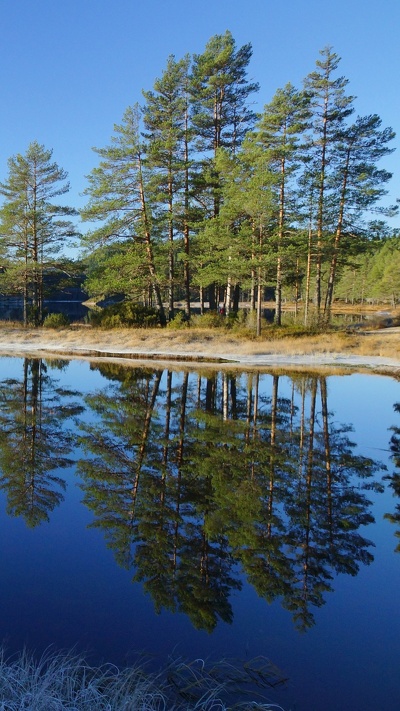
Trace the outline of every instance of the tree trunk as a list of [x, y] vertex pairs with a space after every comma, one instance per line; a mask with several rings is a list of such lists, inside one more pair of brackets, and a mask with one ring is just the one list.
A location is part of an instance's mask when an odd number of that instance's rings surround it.
[[310, 298], [311, 278], [312, 249], [312, 231], [311, 218], [310, 221], [308, 236], [308, 247], [307, 260], [306, 281], [305, 298], [304, 321], [304, 325], [307, 326], [308, 325], [309, 311]]
[[279, 211], [278, 234], [278, 251], [276, 276], [275, 323], [279, 326], [281, 325], [282, 315], [282, 258], [281, 254], [282, 248], [284, 230], [285, 214], [285, 158], [282, 158], [281, 163], [281, 180], [279, 202], [280, 202]]
[[185, 118], [185, 128], [184, 151], [184, 162], [185, 166], [184, 173], [184, 224], [183, 228], [184, 244], [184, 251], [185, 255], [183, 268], [184, 272], [185, 308], [186, 317], [189, 322], [191, 316], [190, 295], [190, 279], [189, 256], [190, 249], [189, 230], [189, 153], [188, 130], [188, 107], [186, 103]]
[[174, 317], [174, 241], [173, 218], [173, 192], [172, 177], [170, 174], [168, 182], [168, 193], [169, 227], [168, 239], [169, 243], [168, 266], [168, 320], [171, 321]]
[[225, 307], [225, 313], [226, 317], [228, 317], [230, 313], [231, 308], [232, 296], [232, 281], [230, 276], [228, 279], [226, 290]]
[[261, 335], [261, 329], [262, 307], [262, 296], [261, 273], [261, 267], [259, 267], [258, 272], [258, 276], [257, 299], [257, 316], [256, 333], [257, 337]]
[[347, 184], [349, 172], [349, 166], [351, 150], [350, 147], [347, 152], [345, 166], [343, 172], [343, 178], [339, 209], [339, 215], [336, 230], [332, 256], [331, 260], [329, 277], [326, 295], [324, 311], [324, 319], [325, 323], [329, 323], [331, 314], [331, 308], [333, 300], [333, 294], [340, 243], [342, 233]]
[[166, 319], [165, 312], [161, 296], [160, 288], [157, 282], [156, 270], [154, 260], [151, 237], [150, 229], [148, 220], [142, 172], [142, 164], [141, 155], [138, 154], [139, 191], [142, 214], [142, 222], [144, 231], [147, 261], [153, 291], [157, 307], [159, 312], [160, 322], [162, 326], [166, 326]]
[[240, 285], [236, 284], [233, 291], [233, 300], [232, 309], [235, 314], [237, 314], [239, 309], [240, 291]]
[[205, 311], [204, 302], [204, 290], [202, 286], [199, 287], [199, 292], [200, 310], [200, 314], [203, 315], [204, 315]]
[[324, 105], [322, 136], [321, 144], [322, 148], [320, 164], [319, 183], [318, 210], [317, 215], [317, 244], [316, 267], [316, 277], [315, 298], [318, 321], [320, 317], [321, 303], [321, 284], [322, 262], [323, 221], [325, 197], [326, 167], [327, 133], [328, 111], [328, 98], [325, 94]]

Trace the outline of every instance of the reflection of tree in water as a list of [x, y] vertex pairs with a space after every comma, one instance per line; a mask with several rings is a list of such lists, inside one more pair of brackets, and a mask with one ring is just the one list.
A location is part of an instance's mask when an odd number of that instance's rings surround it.
[[[359, 564], [371, 562], [370, 543], [358, 533], [360, 526], [373, 522], [366, 490], [378, 488], [372, 477], [379, 467], [373, 460], [355, 454], [349, 435], [350, 428], [333, 425], [329, 414], [326, 378], [300, 375], [293, 377], [291, 397], [280, 396], [281, 376], [219, 374], [193, 375], [118, 369], [113, 365], [113, 383], [107, 390], [88, 397], [86, 401], [99, 420], [85, 427], [82, 443], [89, 457], [79, 463], [86, 503], [95, 513], [94, 525], [102, 529], [119, 562], [128, 567], [136, 566], [135, 580], [140, 580], [153, 597], [157, 610], [164, 608], [186, 612], [197, 627], [213, 630], [219, 618], [231, 622], [230, 590], [241, 587], [233, 566], [238, 562], [258, 594], [271, 602], [279, 596], [301, 630], [313, 624], [312, 608], [323, 604], [335, 573], [357, 574]], [[266, 395], [265, 381], [271, 384], [270, 395]]]
[[[202, 525], [201, 508], [206, 506], [211, 492], [210, 485], [202, 485], [196, 490], [192, 477], [182, 476], [186, 448], [190, 446], [185, 433], [187, 420], [188, 374], [182, 374], [174, 387], [172, 373], [167, 373], [162, 381], [162, 370], [154, 373], [139, 369], [129, 371], [129, 376], [121, 369], [122, 382], [87, 398], [87, 403], [100, 419], [97, 423], [83, 426], [82, 446], [90, 456], [79, 463], [79, 471], [83, 479], [84, 501], [95, 513], [94, 526], [101, 528], [119, 563], [127, 567], [136, 566], [135, 580], [141, 580], [154, 599], [158, 611], [163, 607], [186, 612], [196, 626], [212, 630], [219, 617], [230, 621], [232, 614], [227, 598], [230, 589], [237, 584], [228, 571], [232, 564], [221, 540], [208, 540]], [[102, 371], [105, 375], [108, 369], [103, 366]]]
[[[324, 603], [323, 593], [332, 590], [331, 581], [334, 573], [357, 574], [360, 563], [368, 564], [374, 559], [369, 551], [371, 543], [358, 533], [359, 526], [374, 522], [369, 509], [370, 503], [365, 492], [370, 489], [380, 490], [380, 486], [371, 477], [380, 467], [372, 460], [354, 453], [355, 444], [348, 437], [350, 427], [331, 425], [327, 402], [327, 386], [325, 378], [313, 378], [306, 389], [302, 383], [301, 402], [301, 413], [297, 428], [293, 432], [296, 466], [289, 478], [284, 505], [288, 518], [286, 542], [292, 562], [293, 582], [290, 593], [284, 604], [290, 609], [300, 628], [306, 628], [314, 622], [309, 605], [320, 606]], [[318, 389], [320, 394], [320, 411], [317, 404]]]
[[[291, 611], [298, 626], [303, 629], [314, 623], [311, 608], [323, 604], [323, 594], [332, 589], [331, 582], [334, 572], [344, 572], [353, 575], [357, 573], [359, 563], [368, 563], [373, 559], [368, 549], [371, 544], [358, 533], [359, 527], [373, 521], [364, 489], [377, 488], [371, 477], [378, 467], [372, 460], [353, 454], [354, 445], [348, 437], [348, 428], [334, 427], [329, 421], [326, 380], [322, 378], [298, 379], [297, 386], [300, 390], [299, 406], [295, 406], [294, 401], [279, 397], [279, 376], [273, 376], [269, 402], [261, 401], [259, 393], [259, 376], [255, 375], [247, 393], [246, 417], [239, 425], [216, 415], [198, 415], [204, 426], [196, 444], [202, 454], [190, 462], [202, 475], [212, 477], [215, 514], [210, 515], [207, 524], [211, 531], [224, 530], [234, 553], [240, 560], [249, 580], [260, 595], [271, 601], [278, 596], [282, 597], [284, 606]], [[320, 406], [317, 410], [318, 390], [320, 394]]]
[[125, 379], [123, 383], [112, 386], [86, 398], [87, 404], [98, 417], [98, 422], [82, 426], [83, 433], [82, 443], [85, 450], [92, 454], [90, 459], [79, 462], [78, 469], [85, 478], [85, 502], [94, 512], [96, 516], [95, 525], [103, 529], [110, 547], [114, 549], [119, 563], [129, 568], [133, 563], [131, 550], [132, 536], [136, 535], [140, 509], [141, 480], [147, 464], [147, 448], [157, 448], [159, 437], [149, 437], [157, 393], [160, 386], [161, 372], [157, 372], [153, 375], [146, 371], [126, 371], [133, 377]]
[[48, 374], [48, 366], [60, 367], [57, 362], [26, 358], [23, 362], [23, 374], [21, 379], [6, 379], [0, 382], [0, 396], [1, 400], [0, 421], [1, 434], [0, 443], [0, 487], [7, 492], [8, 505], [7, 509], [12, 515], [24, 517], [28, 526], [33, 527], [49, 519], [49, 514], [63, 499], [65, 480], [55, 474], [55, 470], [66, 467], [72, 462], [68, 457], [72, 443], [72, 435], [65, 428], [66, 420], [82, 412], [82, 408], [72, 399], [78, 394], [55, 386], [57, 381]]
[[[400, 426], [393, 426], [391, 429], [393, 433], [390, 442], [390, 448], [392, 452], [392, 459], [397, 470], [400, 470]], [[400, 471], [394, 471], [391, 475], [387, 477], [389, 484], [392, 489], [395, 496], [400, 498]], [[394, 513], [389, 513], [385, 514], [385, 518], [399, 527], [396, 531], [395, 536], [400, 539], [400, 503], [397, 502]], [[395, 412], [400, 413], [400, 403], [395, 403], [394, 408]], [[400, 552], [400, 540], [396, 548], [396, 552]]]

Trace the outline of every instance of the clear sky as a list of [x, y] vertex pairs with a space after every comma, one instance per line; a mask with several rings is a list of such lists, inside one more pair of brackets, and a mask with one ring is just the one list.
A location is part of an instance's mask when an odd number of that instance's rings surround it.
[[[0, 128], [0, 181], [7, 176], [7, 159], [17, 153], [24, 153], [31, 141], [36, 140], [53, 150], [53, 159], [68, 172], [71, 186], [67, 202], [78, 207], [85, 203], [81, 194], [86, 184], [85, 177], [98, 162], [91, 146], [107, 146], [115, 123], [119, 123], [126, 107], [142, 99], [141, 89], [151, 89], [155, 78], [160, 77], [170, 53], [178, 59], [187, 53], [201, 53], [210, 37], [230, 29], [239, 47], [249, 41], [254, 49], [248, 76], [260, 83], [260, 91], [255, 100], [257, 110], [270, 101], [276, 90], [290, 81], [299, 88], [304, 77], [314, 68], [320, 49], [329, 44], [341, 58], [341, 74], [350, 79], [349, 90], [356, 97], [356, 114], [380, 114], [384, 126], [392, 126], [398, 135], [393, 144], [398, 150], [381, 165], [394, 173], [390, 188], [390, 200], [400, 197], [400, 118], [399, 59], [400, 0], [336, 0], [332, 3], [313, 0], [147, 0], [0, 0], [0, 77], [1, 97]], [[393, 224], [400, 227], [400, 217]]]

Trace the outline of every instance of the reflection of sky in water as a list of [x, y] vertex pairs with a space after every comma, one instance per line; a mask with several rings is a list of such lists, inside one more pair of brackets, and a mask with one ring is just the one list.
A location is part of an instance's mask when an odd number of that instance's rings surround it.
[[[28, 531], [23, 519], [6, 516], [2, 503], [0, 518], [0, 559], [2, 570], [0, 589], [0, 635], [5, 637], [11, 651], [27, 644], [40, 650], [50, 644], [68, 648], [76, 644], [93, 652], [95, 660], [123, 662], [136, 651], [145, 650], [162, 658], [172, 653], [190, 658], [234, 656], [249, 659], [260, 654], [268, 657], [290, 677], [289, 688], [281, 693], [271, 692], [270, 699], [297, 711], [330, 711], [349, 708], [370, 711], [380, 708], [395, 711], [399, 695], [398, 671], [394, 667], [400, 656], [400, 624], [398, 612], [398, 592], [400, 585], [400, 555], [393, 554], [395, 525], [381, 521], [383, 513], [394, 510], [395, 501], [390, 490], [382, 496], [371, 493], [370, 498], [376, 500], [373, 512], [380, 526], [359, 529], [360, 533], [375, 542], [374, 561], [369, 567], [361, 566], [357, 577], [341, 575], [332, 582], [336, 592], [326, 594], [326, 604], [314, 612], [317, 624], [303, 636], [295, 631], [290, 613], [276, 601], [270, 605], [245, 584], [242, 591], [230, 594], [235, 617], [232, 625], [221, 622], [211, 635], [204, 631], [195, 631], [186, 615], [163, 611], [159, 616], [154, 614], [153, 602], [138, 583], [132, 584], [133, 571], [122, 570], [115, 562], [113, 552], [106, 547], [102, 531], [87, 527], [94, 515], [81, 503], [82, 491], [74, 487], [74, 471], [63, 470], [61, 474], [68, 481], [64, 502], [50, 514], [50, 522]], [[400, 425], [400, 414], [393, 412], [393, 404], [400, 400], [400, 384], [391, 378], [357, 374], [345, 377], [331, 376], [327, 379], [329, 411], [334, 413], [334, 423], [355, 425], [349, 439], [358, 442], [357, 453], [387, 462], [391, 425]], [[105, 387], [107, 380], [85, 362], [71, 361], [66, 371], [48, 371], [62, 386], [88, 393]], [[0, 359], [0, 377], [21, 378], [22, 360]], [[260, 400], [271, 397], [272, 376], [260, 375]], [[280, 376], [278, 396], [290, 399], [292, 394], [290, 377]], [[242, 373], [239, 384], [245, 389], [248, 375]], [[161, 389], [165, 392], [166, 380], [164, 372]], [[179, 376], [174, 376], [174, 385], [182, 382]], [[318, 394], [317, 412], [322, 408]]]
[[[388, 430], [388, 423], [400, 425], [400, 417], [393, 410], [393, 406], [396, 401], [400, 401], [400, 386], [398, 382], [390, 377], [355, 374], [350, 376], [334, 378], [334, 385], [330, 386], [333, 378], [329, 378], [328, 382], [329, 396], [329, 407], [337, 416], [340, 421], [345, 421], [346, 416], [349, 422], [353, 424], [357, 434], [357, 441], [360, 446], [376, 451], [383, 450], [382, 457], [387, 450], [390, 434]], [[371, 450], [371, 456], [375, 456]], [[399, 419], [398, 424], [395, 419]]]
[[[69, 361], [65, 376], [68, 380], [68, 386], [79, 390], [83, 395], [97, 389], [104, 387], [108, 380], [96, 370], [91, 368], [90, 363], [84, 360], [74, 360]], [[56, 370], [54, 374], [58, 374]]]

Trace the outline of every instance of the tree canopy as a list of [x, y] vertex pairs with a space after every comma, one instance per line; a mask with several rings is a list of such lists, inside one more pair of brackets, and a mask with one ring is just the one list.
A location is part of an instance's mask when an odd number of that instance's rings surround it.
[[[225, 316], [237, 311], [240, 298], [256, 313], [258, 334], [266, 288], [276, 295], [275, 323], [280, 324], [284, 297], [302, 304], [306, 324], [314, 311], [318, 322], [329, 323], [334, 296], [349, 293], [345, 285], [361, 273], [365, 259], [377, 259], [376, 224], [381, 223], [380, 234], [387, 233], [383, 218], [395, 215], [398, 209], [383, 202], [391, 174], [378, 163], [393, 150], [394, 130], [383, 126], [377, 112], [355, 117], [356, 99], [349, 91], [349, 80], [339, 74], [340, 58], [330, 46], [322, 49], [314, 69], [305, 77], [302, 88], [289, 83], [279, 89], [258, 115], [254, 110], [254, 96], [260, 86], [248, 76], [252, 52], [251, 43], [238, 47], [230, 31], [211, 37], [203, 52], [177, 59], [172, 54], [152, 89], [143, 91], [144, 102], [129, 105], [113, 132], [108, 146], [94, 148], [99, 162], [87, 177], [86, 204], [79, 213], [84, 224], [93, 223], [82, 238], [87, 266], [87, 287], [92, 297], [122, 295], [135, 302], [157, 309], [162, 326], [175, 317], [176, 303], [183, 302], [186, 320], [190, 320], [192, 302], [199, 301], [202, 314], [206, 305], [214, 311], [222, 301]], [[52, 161], [52, 152], [34, 141], [25, 153], [8, 159], [9, 176], [0, 186], [4, 201], [0, 211], [0, 253], [4, 264], [0, 290], [22, 294], [26, 323], [30, 309], [37, 324], [43, 319], [43, 273], [76, 230], [69, 219], [75, 210], [55, 204], [53, 199], [69, 191], [65, 171]], [[394, 266], [368, 288], [368, 299], [378, 293], [397, 301], [396, 273]], [[397, 256], [397, 240], [390, 247]]]

